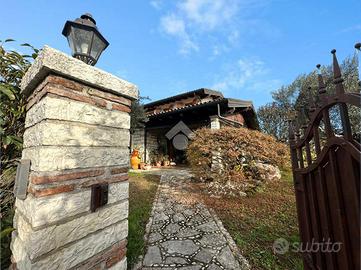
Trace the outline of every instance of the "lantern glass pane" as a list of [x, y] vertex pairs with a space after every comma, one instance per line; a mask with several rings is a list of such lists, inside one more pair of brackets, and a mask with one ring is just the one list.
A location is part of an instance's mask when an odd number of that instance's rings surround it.
[[67, 36], [68, 43], [71, 49], [72, 55], [73, 53], [73, 56], [76, 51], [74, 43], [74, 39], [72, 33], [72, 28], [71, 26]]
[[105, 43], [101, 40], [97, 34], [94, 34], [94, 37], [91, 52], [91, 56], [97, 60], [104, 49], [105, 47]]
[[82, 54], [88, 54], [90, 43], [91, 45], [91, 40], [93, 33], [94, 32], [89, 29], [79, 28], [72, 26], [71, 27], [69, 37], [71, 37], [71, 42], [69, 41], [71, 47], [73, 51], [73, 53]]

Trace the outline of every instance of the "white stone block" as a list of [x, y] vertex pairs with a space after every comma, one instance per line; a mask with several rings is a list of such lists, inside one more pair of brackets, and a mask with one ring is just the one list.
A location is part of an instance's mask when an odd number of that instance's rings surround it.
[[24, 137], [23, 136], [24, 144], [24, 148], [38, 146], [48, 146], [52, 145], [63, 146], [116, 146], [125, 148], [129, 146], [130, 137], [128, 130], [124, 129], [115, 128], [70, 122], [65, 121], [45, 120], [25, 130]]
[[17, 269], [26, 270], [31, 270], [31, 263], [29, 258], [24, 247], [24, 244], [18, 236], [15, 235], [17, 234], [13, 234], [11, 242], [11, 247], [12, 255], [14, 258], [16, 262]]
[[91, 193], [90, 189], [79, 192], [63, 193], [50, 196], [36, 198], [30, 194], [28, 194], [26, 199], [24, 200], [17, 199], [15, 203], [16, 210], [21, 212], [21, 214], [27, 218], [33, 228], [34, 228], [48, 224], [52, 224], [59, 221], [85, 212], [90, 211], [90, 203]]
[[111, 203], [109, 204], [116, 202], [126, 199], [129, 197], [129, 182], [118, 182], [120, 183], [115, 183], [109, 184], [108, 203]]
[[25, 127], [30, 127], [43, 120], [48, 119], [60, 120], [78, 122], [96, 125], [106, 126], [126, 129], [130, 129], [130, 117], [128, 113], [114, 110], [109, 110], [101, 108], [82, 102], [72, 100], [46, 96], [38, 103], [33, 106], [27, 113], [25, 121]]
[[34, 231], [29, 223], [25, 221], [21, 215], [16, 214], [17, 233], [24, 244], [28, 255], [31, 260], [51, 251], [59, 248], [67, 244], [84, 237], [89, 234], [127, 218], [128, 216], [128, 211], [129, 205], [127, 200], [114, 205], [102, 207], [95, 212], [86, 214], [77, 218], [71, 220], [65, 223], [54, 225], [38, 230]]
[[129, 97], [134, 99], [138, 98], [138, 88], [133, 84], [117, 77], [109, 73], [87, 64], [64, 53], [47, 46], [44, 46], [39, 55], [23, 77], [21, 83], [21, 87], [22, 93], [26, 95], [34, 89], [48, 74], [53, 73], [88, 84], [112, 93]]
[[128, 220], [123, 221], [112, 225], [102, 230], [98, 231], [68, 245], [34, 262], [30, 261], [23, 249], [23, 245], [19, 237], [15, 237], [12, 246], [12, 250], [16, 261], [25, 266], [20, 269], [42, 270], [41, 269], [51, 270], [68, 269], [88, 259], [93, 256], [127, 237], [128, 233]]
[[22, 153], [22, 159], [31, 159], [31, 170], [40, 172], [43, 171], [51, 171], [81, 168], [90, 168], [104, 166], [125, 165], [129, 165], [129, 151], [127, 148], [113, 147], [89, 147], [45, 146], [40, 147], [25, 148]]

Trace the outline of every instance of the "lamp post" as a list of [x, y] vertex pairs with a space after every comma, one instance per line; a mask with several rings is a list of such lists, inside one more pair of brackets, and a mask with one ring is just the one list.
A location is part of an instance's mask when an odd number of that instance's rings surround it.
[[91, 14], [87, 13], [78, 18], [74, 21], [67, 21], [64, 26], [62, 33], [67, 39], [72, 52], [72, 56], [90, 65], [94, 66], [97, 62], [101, 54], [107, 47], [109, 43], [101, 34], [96, 26], [96, 22], [93, 18]]

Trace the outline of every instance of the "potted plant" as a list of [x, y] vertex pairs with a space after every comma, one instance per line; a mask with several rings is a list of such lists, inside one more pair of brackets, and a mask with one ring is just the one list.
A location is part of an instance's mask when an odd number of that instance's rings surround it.
[[164, 155], [163, 158], [163, 165], [167, 167], [168, 166], [170, 165], [169, 156], [168, 155]]
[[161, 165], [161, 163], [159, 161], [159, 156], [157, 152], [157, 151], [154, 150], [150, 152], [149, 157], [150, 161], [150, 165], [157, 166], [155, 167], [160, 167]]

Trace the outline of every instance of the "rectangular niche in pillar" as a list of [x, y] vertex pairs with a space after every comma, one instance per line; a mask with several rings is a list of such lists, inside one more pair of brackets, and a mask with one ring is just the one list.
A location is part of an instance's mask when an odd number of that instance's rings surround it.
[[91, 212], [94, 212], [99, 208], [107, 204], [108, 200], [108, 184], [105, 184], [101, 185], [93, 185], [91, 188], [91, 208], [90, 206]]

